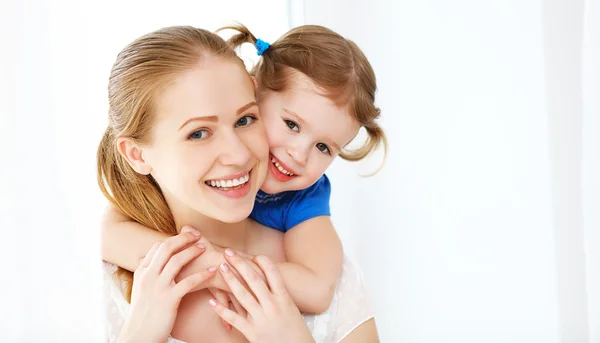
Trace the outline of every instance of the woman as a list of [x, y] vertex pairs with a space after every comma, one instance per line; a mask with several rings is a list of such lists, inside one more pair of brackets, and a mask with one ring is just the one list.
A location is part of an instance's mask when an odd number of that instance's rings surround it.
[[[255, 99], [253, 80], [246, 71], [242, 62], [220, 37], [207, 31], [188, 27], [173, 27], [154, 32], [133, 42], [119, 54], [109, 80], [109, 125], [98, 150], [99, 185], [110, 201], [125, 214], [139, 222], [164, 233], [177, 236], [151, 250], [136, 272], [134, 283], [125, 271], [120, 272], [125, 290], [133, 285], [130, 309], [112, 282], [108, 295], [114, 309], [112, 327], [120, 327], [119, 319], [125, 319], [121, 336], [124, 341], [164, 341], [169, 335], [186, 342], [224, 342], [263, 341], [251, 333], [270, 332], [285, 329], [289, 337], [304, 339], [307, 327], [298, 324], [297, 308], [287, 306], [285, 293], [271, 282], [274, 274], [265, 270], [271, 293], [261, 295], [262, 299], [283, 299], [280, 312], [262, 311], [271, 315], [265, 322], [252, 321], [255, 330], [238, 327], [246, 337], [238, 331], [229, 332], [222, 328], [212, 309], [219, 310], [208, 291], [215, 267], [177, 282], [173, 281], [178, 272], [187, 262], [212, 248], [211, 243], [256, 255], [264, 255], [276, 262], [283, 261], [282, 234], [248, 219], [257, 192], [264, 179], [268, 162], [268, 150]], [[306, 319], [316, 341], [377, 341], [372, 313], [348, 312], [351, 318], [342, 318], [337, 315], [344, 306], [357, 304], [356, 290], [361, 289], [351, 264], [346, 264], [331, 311]], [[211, 180], [240, 180], [239, 185], [226, 191], [211, 186]], [[180, 233], [176, 230], [187, 225], [204, 228], [202, 240], [191, 231]], [[243, 264], [235, 263], [235, 254], [226, 259], [242, 275]], [[256, 290], [262, 280], [250, 277], [247, 281], [251, 290]], [[226, 281], [229, 270], [224, 266], [220, 272]], [[256, 312], [256, 308], [240, 308], [238, 312]], [[247, 301], [240, 306], [252, 306]], [[223, 310], [221, 315], [231, 320]], [[259, 266], [271, 265], [264, 261]]]

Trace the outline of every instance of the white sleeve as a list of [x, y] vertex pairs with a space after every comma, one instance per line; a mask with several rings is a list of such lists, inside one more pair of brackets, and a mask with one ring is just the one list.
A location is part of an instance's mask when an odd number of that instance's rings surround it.
[[314, 338], [317, 343], [335, 343], [339, 342], [343, 339], [361, 324], [374, 317], [374, 312], [370, 298], [367, 291], [362, 273], [358, 267], [345, 256], [341, 275], [331, 305], [327, 311], [318, 315], [305, 315], [304, 319], [312, 333]]
[[127, 318], [129, 305], [123, 296], [116, 280], [113, 275], [117, 268], [116, 266], [106, 262], [103, 262], [104, 276], [103, 290], [104, 294], [104, 298], [105, 320], [107, 340], [110, 343], [116, 342], [125, 320]]
[[[110, 343], [115, 343], [117, 340], [126, 319], [129, 315], [129, 304], [123, 295], [115, 277], [113, 275], [118, 268], [114, 265], [103, 261], [104, 265], [104, 281], [103, 288], [104, 294], [105, 320], [107, 340]], [[169, 337], [165, 343], [185, 343], [185, 342]]]

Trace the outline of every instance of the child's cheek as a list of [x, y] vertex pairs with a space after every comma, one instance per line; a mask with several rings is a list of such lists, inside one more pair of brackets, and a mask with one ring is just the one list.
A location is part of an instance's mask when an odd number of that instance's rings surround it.
[[270, 149], [273, 148], [278, 147], [283, 139], [282, 137], [282, 133], [278, 131], [278, 129], [274, 127], [273, 123], [266, 123], [265, 128], [266, 138]]

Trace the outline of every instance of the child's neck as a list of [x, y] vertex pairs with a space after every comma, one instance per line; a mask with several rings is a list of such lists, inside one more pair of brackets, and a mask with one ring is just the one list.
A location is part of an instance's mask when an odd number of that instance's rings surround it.
[[197, 230], [212, 244], [225, 248], [230, 248], [245, 251], [248, 239], [248, 233], [251, 221], [252, 220], [246, 219], [238, 223], [224, 223], [218, 220], [208, 217], [193, 210], [177, 213], [173, 212], [177, 230], [179, 233], [184, 226], [188, 225]]

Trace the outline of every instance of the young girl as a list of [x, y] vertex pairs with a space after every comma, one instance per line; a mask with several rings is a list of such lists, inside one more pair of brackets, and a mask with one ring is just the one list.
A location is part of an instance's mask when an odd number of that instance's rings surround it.
[[[380, 111], [374, 104], [376, 87], [376, 80], [372, 67], [357, 45], [327, 28], [310, 25], [294, 28], [270, 45], [255, 37], [245, 26], [225, 27], [239, 31], [228, 42], [235, 48], [246, 42], [254, 44], [261, 58], [252, 72], [257, 84], [256, 95], [269, 146], [270, 162], [266, 178], [257, 196], [251, 217], [261, 224], [284, 232], [284, 249], [287, 262], [278, 264], [287, 289], [301, 311], [313, 313], [323, 312], [329, 307], [341, 270], [343, 255], [341, 243], [329, 218], [330, 183], [324, 173], [336, 156], [352, 161], [361, 160], [383, 143], [385, 148], [385, 136], [377, 121]], [[170, 236], [143, 226], [111, 206], [106, 213], [102, 227], [102, 249], [103, 259], [131, 271], [135, 270], [140, 260], [156, 241], [163, 241]], [[206, 253], [181, 272], [180, 278], [219, 262], [216, 258], [223, 259], [222, 254], [212, 259]], [[241, 187], [246, 181], [240, 177], [227, 180], [211, 180], [208, 185], [226, 191]], [[355, 151], [342, 150], [357, 134], [361, 127], [365, 128], [369, 138], [362, 147]], [[227, 286], [222, 280], [213, 286], [228, 291]]]

